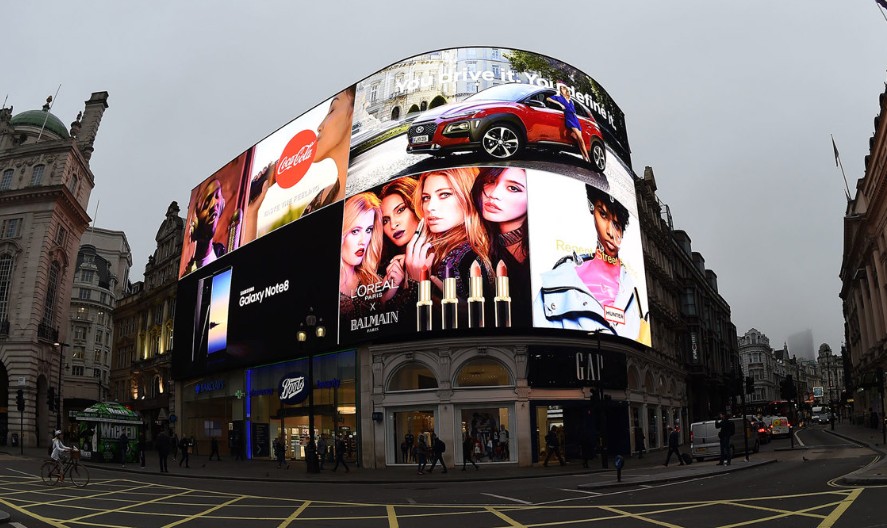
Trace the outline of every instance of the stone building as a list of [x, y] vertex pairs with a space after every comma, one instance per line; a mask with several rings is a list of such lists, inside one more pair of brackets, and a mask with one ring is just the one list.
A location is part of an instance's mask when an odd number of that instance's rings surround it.
[[61, 343], [64, 368], [62, 388], [63, 408], [70, 412], [82, 410], [94, 403], [107, 400], [110, 395], [110, 357], [113, 329], [113, 311], [117, 301], [128, 291], [131, 251], [124, 232], [90, 227], [84, 235], [77, 257], [71, 301], [70, 318], [66, 343]]
[[114, 331], [110, 381], [111, 399], [126, 405], [142, 415], [148, 440], [152, 439], [159, 428], [176, 419], [169, 416], [175, 393], [170, 376], [170, 359], [172, 347], [177, 278], [184, 232], [184, 221], [179, 215], [179, 208], [176, 202], [171, 202], [155, 238], [157, 245], [145, 268], [144, 280], [133, 283], [129, 294], [119, 300], [114, 311]]
[[[13, 434], [27, 446], [48, 442], [59, 420], [57, 411], [49, 411], [49, 388], [57, 393], [58, 375], [62, 366], [56, 342], [65, 340], [68, 327], [70, 299], [77, 252], [81, 236], [89, 225], [87, 206], [95, 181], [89, 164], [100, 122], [108, 103], [108, 92], [95, 92], [85, 103], [85, 108], [67, 128], [50, 110], [51, 97], [43, 108], [14, 114], [12, 107], [0, 109], [0, 395], [7, 400], [0, 403], [0, 442], [10, 442]], [[23, 392], [25, 403], [23, 414], [15, 403], [19, 389]]]
[[763, 404], [780, 399], [780, 383], [781, 379], [777, 370], [777, 360], [768, 337], [757, 329], [753, 328], [738, 338], [738, 345], [743, 378], [751, 377], [753, 381], [754, 392], [746, 395], [747, 404], [755, 411], [753, 415], [763, 411]]
[[849, 196], [844, 221], [844, 248], [840, 276], [842, 283], [841, 295], [845, 325], [845, 339], [851, 367], [850, 380], [855, 391], [853, 412], [855, 420], [863, 422], [870, 408], [884, 417], [884, 371], [887, 365], [887, 271], [883, 261], [887, 253], [887, 166], [887, 94], [886, 89], [880, 94], [878, 115], [874, 119], [874, 133], [869, 142], [870, 151], [865, 160], [865, 174], [856, 183], [854, 197]]

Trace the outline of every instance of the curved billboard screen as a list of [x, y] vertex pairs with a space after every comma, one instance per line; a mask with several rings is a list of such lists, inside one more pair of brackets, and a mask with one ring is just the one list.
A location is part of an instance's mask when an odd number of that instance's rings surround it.
[[351, 86], [292, 121], [235, 158], [192, 191], [181, 264], [175, 331], [174, 376], [179, 377], [279, 360], [300, 354], [296, 333], [309, 312], [321, 318], [328, 335], [323, 347], [435, 336], [506, 333], [541, 328], [604, 333], [650, 345], [646, 283], [629, 146], [622, 111], [592, 78], [564, 63], [534, 53], [498, 48], [460, 48], [431, 52], [396, 63]]

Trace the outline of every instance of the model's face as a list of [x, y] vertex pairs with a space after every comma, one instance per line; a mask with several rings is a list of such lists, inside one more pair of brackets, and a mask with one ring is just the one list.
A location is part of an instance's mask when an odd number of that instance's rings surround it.
[[568, 98], [570, 97], [570, 95], [569, 91], [566, 86], [562, 85], [560, 88], [560, 93], [563, 97]]
[[424, 183], [421, 197], [423, 216], [431, 232], [436, 233], [441, 233], [460, 225], [464, 225], [464, 218], [465, 214], [455, 194], [455, 190], [447, 177], [435, 174], [427, 178]]
[[396, 193], [382, 199], [381, 205], [383, 230], [388, 239], [397, 246], [401, 247], [406, 245], [414, 234], [418, 225], [418, 220], [416, 216], [413, 212], [407, 205], [403, 197]]
[[612, 212], [603, 201], [598, 200], [594, 202], [594, 220], [598, 238], [606, 254], [611, 257], [617, 257], [622, 241], [623, 235], [623, 231], [615, 222], [615, 217]]
[[317, 128], [317, 145], [315, 155], [315, 160], [321, 160], [330, 156], [332, 151], [336, 146], [347, 143], [350, 137], [350, 130], [352, 125], [353, 103], [350, 96], [343, 91], [333, 98], [326, 116]]
[[526, 174], [523, 169], [509, 168], [502, 172], [495, 181], [484, 184], [483, 189], [483, 218], [489, 221], [500, 223], [525, 218], [527, 211]]
[[342, 261], [346, 264], [352, 267], [359, 266], [362, 262], [373, 233], [375, 217], [374, 211], [371, 210], [360, 213], [357, 217], [355, 221], [344, 234], [342, 243], [341, 254]]
[[222, 210], [222, 189], [219, 181], [212, 181], [205, 190], [201, 201], [197, 205], [196, 210], [197, 228], [199, 232], [205, 236], [212, 237], [215, 232]]

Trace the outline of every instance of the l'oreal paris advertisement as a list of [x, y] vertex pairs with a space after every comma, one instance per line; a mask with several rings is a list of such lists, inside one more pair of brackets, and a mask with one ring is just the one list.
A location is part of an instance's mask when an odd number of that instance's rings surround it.
[[339, 291], [340, 307], [340, 343], [354, 342], [377, 336], [457, 329], [526, 327], [530, 326], [529, 291], [528, 186], [526, 170], [516, 167], [464, 167], [431, 171], [399, 178], [346, 199], [343, 216]]

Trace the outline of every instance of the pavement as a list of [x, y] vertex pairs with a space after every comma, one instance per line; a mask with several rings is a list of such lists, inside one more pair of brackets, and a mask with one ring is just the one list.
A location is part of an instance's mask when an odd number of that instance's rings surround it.
[[[574, 475], [587, 475], [592, 477], [579, 486], [584, 489], [594, 489], [642, 485], [699, 478], [711, 475], [749, 469], [778, 461], [779, 452], [752, 454], [749, 461], [737, 456], [730, 466], [719, 466], [714, 459], [682, 466], [674, 458], [668, 467], [664, 466], [665, 449], [648, 451], [642, 459], [635, 456], [625, 458], [621, 475], [617, 474], [612, 456], [608, 461], [608, 467], [603, 469], [600, 457], [590, 461], [587, 469], [582, 467], [581, 460], [569, 460], [563, 467], [554, 462], [547, 467], [538, 464], [528, 467], [519, 467], [515, 464], [503, 463], [481, 464], [478, 471], [469, 464], [466, 471], [461, 471], [461, 466], [451, 467], [444, 474], [439, 468], [418, 476], [415, 465], [401, 465], [380, 469], [366, 469], [349, 462], [350, 471], [332, 471], [333, 464], [327, 463], [319, 474], [307, 474], [305, 462], [289, 461], [288, 467], [279, 469], [273, 460], [236, 461], [229, 457], [211, 461], [204, 455], [191, 455], [190, 468], [181, 467], [170, 458], [168, 478], [224, 479], [234, 481], [280, 481], [310, 483], [333, 483], [340, 482], [372, 484], [401, 483], [487, 481]], [[847, 424], [836, 424], [834, 432], [827, 426], [821, 426], [825, 431], [873, 450], [881, 456], [873, 463], [844, 477], [840, 482], [851, 485], [866, 485], [887, 484], [887, 461], [880, 431]], [[136, 476], [147, 473], [159, 473], [157, 453], [148, 451], [145, 468], [129, 463], [125, 467], [110, 463], [84, 462], [88, 467]], [[19, 448], [0, 447], [0, 454], [35, 459], [47, 459], [45, 448], [25, 448], [23, 455], [19, 455]], [[685, 444], [680, 451], [689, 452], [689, 445]], [[92, 478], [102, 478], [93, 471]]]

